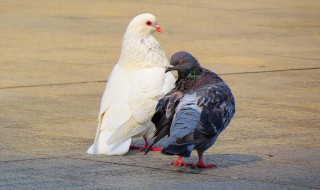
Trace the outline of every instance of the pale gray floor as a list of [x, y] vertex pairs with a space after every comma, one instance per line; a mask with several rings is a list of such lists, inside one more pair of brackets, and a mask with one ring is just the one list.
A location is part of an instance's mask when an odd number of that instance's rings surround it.
[[[147, 1], [82, 1], [1, 0], [0, 5], [0, 95], [0, 189], [267, 189], [320, 189], [320, 5], [319, 1], [279, 0], [263, 1], [160, 1], [153, 0]], [[86, 150], [93, 141], [100, 100], [105, 86], [105, 82], [120, 53], [122, 36], [128, 23], [132, 17], [143, 12], [151, 12], [157, 16], [159, 24], [165, 32], [155, 35], [169, 58], [175, 51], [186, 50], [196, 56], [202, 65], [218, 73], [231, 87], [235, 95], [237, 106], [236, 116], [214, 146], [206, 152], [205, 161], [217, 164], [219, 168], [206, 170], [183, 168], [176, 168], [169, 165], [176, 157], [169, 157], [153, 152], [145, 156], [141, 152], [132, 151], [126, 156], [116, 157], [86, 155]], [[198, 157], [194, 153], [189, 161], [196, 161]], [[135, 144], [142, 144], [143, 140], [135, 140]]]

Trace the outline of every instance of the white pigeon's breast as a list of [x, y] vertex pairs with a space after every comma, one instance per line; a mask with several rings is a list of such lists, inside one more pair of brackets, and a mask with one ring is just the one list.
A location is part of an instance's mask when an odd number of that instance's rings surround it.
[[165, 78], [165, 69], [161, 67], [156, 67], [154, 68], [150, 68], [140, 69], [139, 71], [135, 72], [135, 79], [136, 83], [135, 84], [139, 89], [142, 93], [147, 93], [148, 96], [152, 98], [159, 95], [161, 89], [164, 84]]
[[155, 68], [148, 68], [140, 69], [134, 72], [133, 81], [132, 85], [129, 91], [129, 97], [128, 101], [134, 117], [139, 123], [144, 123], [149, 121], [153, 114], [158, 100], [159, 95], [165, 80], [165, 75], [164, 68], [157, 67]]
[[160, 47], [159, 44], [153, 36], [145, 36], [141, 37], [133, 36], [125, 36], [123, 40], [123, 42], [120, 59], [119, 61], [123, 67], [126, 67], [132, 69], [138, 68], [155, 67], [165, 67], [169, 65], [168, 59], [167, 58], [164, 52]]

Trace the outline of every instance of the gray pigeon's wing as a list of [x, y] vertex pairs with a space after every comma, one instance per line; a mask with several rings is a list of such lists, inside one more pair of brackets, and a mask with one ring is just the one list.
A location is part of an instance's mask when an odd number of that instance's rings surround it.
[[155, 138], [152, 144], [146, 149], [145, 154], [147, 154], [150, 150], [152, 146], [165, 136], [170, 134], [170, 128], [173, 118], [175, 114], [175, 109], [179, 102], [182, 96], [181, 92], [175, 92], [170, 94], [159, 100], [159, 102], [156, 108], [156, 111], [151, 120], [155, 125], [156, 130], [154, 136]]
[[213, 144], [220, 133], [226, 128], [233, 116], [235, 112], [235, 107], [234, 98], [229, 88], [226, 84], [222, 82], [209, 88], [202, 92], [198, 101], [197, 105], [203, 108], [200, 116], [200, 120], [199, 124], [196, 129], [193, 138], [194, 138], [194, 142], [198, 142], [196, 149], [201, 151], [205, 151], [208, 148]]
[[210, 136], [214, 136], [220, 133], [228, 124], [233, 116], [235, 112], [234, 98], [228, 86], [223, 82], [211, 87], [205, 90], [201, 95], [197, 103], [198, 106], [203, 108], [200, 119], [200, 125], [197, 127], [199, 131], [205, 135]]

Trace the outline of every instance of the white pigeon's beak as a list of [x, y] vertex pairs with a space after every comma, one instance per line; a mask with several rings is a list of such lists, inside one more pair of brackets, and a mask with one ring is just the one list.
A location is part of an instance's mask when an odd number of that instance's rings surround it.
[[160, 26], [158, 25], [155, 26], [156, 30], [156, 31], [161, 32], [163, 32]]

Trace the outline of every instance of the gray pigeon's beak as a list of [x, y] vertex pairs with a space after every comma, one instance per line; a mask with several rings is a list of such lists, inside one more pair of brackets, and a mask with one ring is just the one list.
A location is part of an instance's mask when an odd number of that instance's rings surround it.
[[169, 67], [165, 70], [165, 74], [166, 73], [170, 71], [175, 70], [173, 66], [172, 65], [168, 66]]
[[167, 68], [165, 71], [165, 73], [172, 71], [172, 69], [171, 68]]

